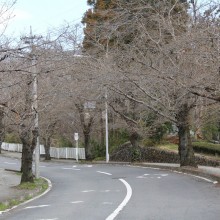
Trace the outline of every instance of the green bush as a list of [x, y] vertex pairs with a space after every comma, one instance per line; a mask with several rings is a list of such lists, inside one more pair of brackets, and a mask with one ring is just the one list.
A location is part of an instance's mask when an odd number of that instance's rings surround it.
[[125, 129], [116, 129], [118, 130], [111, 131], [109, 137], [109, 143], [110, 149], [110, 153], [114, 151], [114, 149], [115, 149], [124, 143], [128, 141], [129, 141], [129, 134], [127, 130]]
[[207, 124], [203, 127], [202, 132], [205, 139], [210, 141], [211, 140], [215, 139], [219, 136], [220, 132], [219, 123], [215, 122], [214, 122]]
[[142, 160], [141, 159], [141, 150], [138, 148], [133, 148], [132, 146], [131, 155], [131, 161], [134, 162]]
[[61, 147], [59, 148], [66, 147], [73, 147], [73, 145], [71, 141], [65, 137], [63, 136], [56, 136], [54, 139], [54, 143], [55, 147]]
[[148, 147], [152, 147], [156, 145], [156, 143], [151, 139], [143, 139], [142, 141], [141, 139], [141, 144], [140, 142], [141, 146]]
[[172, 131], [172, 124], [169, 122], [165, 122], [165, 123], [160, 125], [160, 126], [155, 127], [153, 134], [148, 138], [151, 140], [152, 140], [152, 142], [156, 144], [156, 143], [160, 143], [161, 141], [164, 137], [164, 135]]
[[106, 156], [105, 155], [105, 146], [103, 146], [94, 140], [91, 140], [90, 144], [92, 145], [92, 155], [94, 158], [98, 158]]
[[194, 151], [200, 153], [210, 154], [212, 155], [219, 154], [220, 156], [220, 144], [215, 144], [207, 142], [194, 142], [192, 143]]

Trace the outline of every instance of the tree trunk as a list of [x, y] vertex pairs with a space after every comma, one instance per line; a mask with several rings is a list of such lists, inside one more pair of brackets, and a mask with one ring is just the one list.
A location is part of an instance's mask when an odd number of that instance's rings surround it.
[[33, 156], [33, 152], [36, 145], [38, 134], [38, 130], [32, 130], [32, 135], [31, 135], [29, 130], [25, 130], [27, 131], [22, 132], [20, 138], [22, 142], [23, 147], [22, 150], [22, 160], [21, 165], [22, 163], [21, 172], [22, 172], [21, 183], [26, 182], [34, 182], [34, 176], [32, 170]]
[[85, 151], [85, 155], [87, 160], [91, 160], [92, 159], [92, 155], [90, 141], [90, 134], [86, 132], [84, 132], [84, 141]]
[[180, 166], [188, 166], [197, 167], [197, 165], [195, 161], [195, 158], [193, 149], [191, 141], [190, 132], [190, 122], [189, 118], [190, 112], [190, 108], [185, 103], [180, 109], [182, 110], [178, 113], [177, 117], [178, 125], [179, 146]]
[[51, 160], [50, 151], [51, 139], [52, 138], [48, 137], [43, 139], [44, 141], [45, 155], [45, 160]]
[[29, 145], [30, 144], [24, 143], [23, 143], [22, 162], [23, 160], [22, 171], [21, 183], [26, 182], [34, 182], [33, 174], [32, 169], [32, 159], [33, 153]]
[[[90, 116], [89, 115], [89, 119], [86, 119], [85, 117], [84, 106], [81, 104], [75, 104], [75, 105], [79, 112], [80, 117], [80, 121], [83, 128], [84, 139], [85, 155], [87, 160], [88, 160], [92, 159], [92, 155], [90, 141], [90, 135], [92, 127], [94, 121], [94, 117]], [[88, 122], [85, 121], [88, 120]]]
[[131, 132], [131, 133], [129, 138], [131, 143], [133, 147], [133, 148], [137, 148], [139, 145], [139, 134], [135, 131]]

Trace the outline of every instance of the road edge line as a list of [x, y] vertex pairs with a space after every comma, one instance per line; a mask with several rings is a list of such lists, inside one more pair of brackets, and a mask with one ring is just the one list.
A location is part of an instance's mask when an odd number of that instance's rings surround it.
[[163, 167], [153, 167], [149, 166], [133, 165], [128, 165], [126, 166], [133, 167], [146, 168], [153, 169], [162, 170], [169, 171], [175, 173], [186, 175], [191, 176], [196, 178], [201, 179], [207, 182], [214, 184], [218, 184], [220, 182], [216, 181], [215, 181], [211, 179], [209, 179], [205, 177], [197, 175], [190, 173], [188, 173], [181, 171], [176, 170]]
[[118, 179], [126, 186], [127, 192], [126, 196], [122, 202], [114, 212], [107, 217], [106, 220], [112, 220], [118, 215], [121, 210], [122, 212], [122, 209], [126, 206], [130, 199], [132, 195], [132, 189], [130, 185], [123, 179]]

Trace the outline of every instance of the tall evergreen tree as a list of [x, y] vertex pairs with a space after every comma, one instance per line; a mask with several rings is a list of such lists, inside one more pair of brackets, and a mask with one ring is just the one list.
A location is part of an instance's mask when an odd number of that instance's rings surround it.
[[107, 38], [106, 36], [107, 26], [108, 22], [113, 19], [114, 15], [112, 9], [116, 8], [116, 4], [114, 0], [87, 0], [88, 6], [89, 4], [92, 8], [87, 11], [82, 21], [83, 24], [86, 24], [86, 28], [84, 30], [85, 37], [83, 43], [83, 49], [87, 51], [92, 48], [96, 48], [98, 44], [99, 51], [104, 50], [105, 50]]
[[186, 12], [187, 4], [183, 4], [187, 0], [181, 0], [177, 1], [173, 0], [146, 0], [142, 1], [138, 0], [87, 0], [88, 3], [92, 8], [87, 11], [82, 21], [86, 26], [84, 30], [85, 37], [83, 43], [84, 51], [98, 54], [117, 48], [123, 49], [123, 44], [131, 44], [135, 39], [141, 35], [143, 30], [137, 28], [141, 22], [150, 33], [155, 32], [156, 36], [161, 34], [157, 31], [161, 31], [159, 27], [161, 24], [159, 23], [157, 15], [159, 14], [165, 17], [169, 17], [170, 21], [175, 24], [175, 30], [171, 30], [168, 25], [163, 31], [164, 40], [169, 40], [172, 35], [177, 32], [181, 32], [185, 30], [185, 25], [188, 17]]

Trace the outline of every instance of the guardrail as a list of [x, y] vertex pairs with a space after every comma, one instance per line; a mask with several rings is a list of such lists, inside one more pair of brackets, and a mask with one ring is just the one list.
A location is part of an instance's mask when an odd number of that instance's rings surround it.
[[[59, 148], [51, 147], [50, 150], [50, 155], [52, 158], [61, 159], [76, 159], [76, 148]], [[10, 143], [2, 142], [1, 148], [4, 150], [8, 151], [17, 152], [22, 152], [22, 144], [12, 143]], [[83, 148], [78, 148], [78, 159], [85, 159], [85, 149]], [[45, 154], [45, 150], [44, 145], [40, 145], [40, 155], [44, 155]]]

